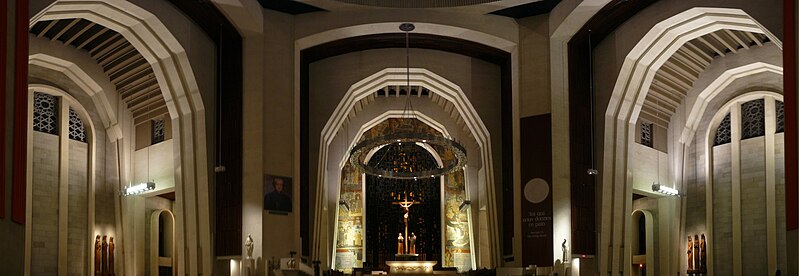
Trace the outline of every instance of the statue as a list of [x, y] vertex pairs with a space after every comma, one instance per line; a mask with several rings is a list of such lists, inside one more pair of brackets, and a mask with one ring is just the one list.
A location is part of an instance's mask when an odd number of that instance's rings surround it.
[[252, 259], [253, 250], [254, 248], [254, 244], [253, 239], [252, 239], [250, 234], [248, 234], [247, 238], [246, 238], [244, 246], [245, 246], [247, 254], [247, 259]]
[[103, 235], [105, 236], [102, 236], [102, 245], [101, 243], [102, 249], [101, 248], [102, 258], [102, 270], [101, 275], [103, 276], [107, 276], [109, 275], [108, 268], [109, 268], [108, 261], [108, 249], [107, 236]]
[[114, 238], [110, 236], [109, 245], [109, 253], [108, 251], [109, 256], [109, 260], [108, 265], [109, 263], [109, 268], [108, 270], [110, 275], [114, 276], [115, 275], [114, 264], [114, 249], [115, 251]]
[[410, 246], [409, 250], [409, 254], [416, 254], [416, 245], [415, 247], [416, 238], [415, 234], [412, 232], [410, 237], [409, 238], [409, 242]]
[[700, 263], [701, 265], [700, 256], [700, 242], [699, 237], [698, 235], [694, 235], [693, 253], [694, 261], [694, 269], [696, 270], [700, 270]]
[[101, 246], [100, 235], [96, 235], [95, 243], [94, 264], [94, 271], [96, 275], [100, 275], [101, 273]]
[[699, 267], [700, 271], [705, 272], [707, 271], [707, 267], [706, 242], [705, 235], [703, 234], [701, 235], [700, 246], [700, 263]]
[[688, 237], [687, 251], [688, 263], [688, 269], [687, 269], [689, 272], [694, 270], [693, 267], [693, 243], [692, 238], [689, 234]]
[[404, 246], [404, 239], [402, 233], [399, 233], [397, 240], [398, 240], [398, 247], [397, 254], [401, 254], [400, 255], [405, 253]]
[[564, 239], [561, 245], [563, 257], [562, 255], [562, 261], [563, 263], [568, 262], [567, 255], [568, 257], [568, 249], [566, 245], [567, 240], [565, 239]]

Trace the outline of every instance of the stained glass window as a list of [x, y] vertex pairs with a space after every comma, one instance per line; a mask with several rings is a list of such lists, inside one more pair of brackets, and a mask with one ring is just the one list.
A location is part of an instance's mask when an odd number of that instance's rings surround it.
[[764, 99], [758, 99], [741, 104], [741, 114], [742, 126], [741, 139], [751, 138], [765, 135], [765, 116]]
[[776, 101], [776, 131], [777, 133], [781, 133], [785, 131], [785, 126], [784, 119], [785, 121], [784, 107], [784, 103], [780, 101]]
[[34, 93], [33, 128], [36, 131], [57, 135], [58, 135], [58, 97], [44, 93], [36, 92]]
[[151, 129], [152, 133], [152, 137], [151, 144], [156, 144], [164, 141], [165, 139], [165, 130], [164, 119], [157, 119], [152, 121]]
[[86, 143], [86, 133], [84, 125], [82, 121], [73, 108], [70, 108], [69, 113], [69, 137], [70, 139]]
[[651, 123], [646, 122], [642, 122], [641, 127], [641, 144], [648, 147], [653, 147], [653, 124]]
[[716, 133], [714, 145], [719, 145], [726, 144], [731, 142], [731, 135], [730, 114], [728, 113], [721, 122], [717, 128]]

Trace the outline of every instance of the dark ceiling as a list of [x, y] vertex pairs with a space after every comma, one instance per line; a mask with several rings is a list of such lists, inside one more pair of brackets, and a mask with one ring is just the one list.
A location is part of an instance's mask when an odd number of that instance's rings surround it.
[[322, 11], [326, 11], [326, 10], [310, 5], [304, 3], [291, 0], [257, 0], [263, 8], [277, 11], [294, 15], [306, 13]]
[[[334, 0], [341, 2], [366, 6], [392, 8], [440, 8], [476, 5], [500, 1], [498, 0]], [[561, 0], [540, 0], [494, 11], [488, 14], [510, 17], [516, 19], [549, 13]], [[277, 11], [294, 15], [328, 10], [297, 1], [291, 0], [257, 0], [263, 8]]]

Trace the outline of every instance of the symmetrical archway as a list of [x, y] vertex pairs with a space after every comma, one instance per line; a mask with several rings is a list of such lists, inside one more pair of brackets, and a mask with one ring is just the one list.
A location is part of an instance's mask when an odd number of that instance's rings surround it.
[[[480, 152], [469, 156], [481, 167], [475, 169], [481, 172], [477, 183], [485, 192], [488, 221], [487, 229], [496, 229], [493, 174], [490, 144], [490, 136], [484, 124], [463, 92], [457, 85], [425, 69], [411, 68], [409, 78], [404, 68], [388, 68], [374, 74], [352, 85], [323, 129], [320, 146], [319, 173], [320, 177], [316, 187], [322, 192], [317, 193], [317, 206], [330, 206], [331, 199], [338, 198], [338, 184], [330, 180], [340, 178], [338, 172], [329, 172], [335, 168], [342, 169], [348, 157], [344, 151], [331, 149], [343, 141], [346, 149], [357, 143], [365, 131], [389, 118], [402, 116], [402, 110], [390, 110], [373, 118], [361, 118], [359, 130], [352, 135], [348, 134], [349, 115], [358, 105], [358, 110], [363, 109], [365, 105], [360, 101], [374, 96], [375, 92], [388, 86], [405, 85], [409, 80], [411, 87], [423, 87], [430, 91], [428, 97], [436, 97], [447, 106], [445, 113], [449, 117], [462, 119], [454, 120], [449, 127], [418, 111], [414, 116], [448, 138], [453, 130], [446, 130], [449, 128], [462, 128], [459, 139], [470, 140]], [[333, 251], [330, 245], [334, 240], [331, 229], [319, 226], [315, 228], [316, 254], [320, 254], [320, 259], [332, 262], [333, 256], [323, 256]], [[488, 244], [498, 245], [497, 233], [489, 231]], [[321, 220], [328, 220], [321, 210], [316, 210], [317, 225], [323, 225]], [[488, 248], [480, 248], [489, 252], [486, 256], [493, 256], [499, 253]], [[489, 260], [483, 260], [482, 266], [490, 266]], [[463, 122], [460, 127], [457, 122]]]

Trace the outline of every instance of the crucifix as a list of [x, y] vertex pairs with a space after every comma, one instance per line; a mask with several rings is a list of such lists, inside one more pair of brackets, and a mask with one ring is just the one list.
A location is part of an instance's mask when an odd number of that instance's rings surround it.
[[408, 254], [409, 246], [408, 225], [409, 213], [409, 209], [412, 205], [421, 203], [420, 202], [410, 201], [408, 199], [408, 195], [405, 191], [403, 201], [397, 202], [393, 202], [392, 204], [398, 205], [405, 210], [404, 218], [405, 230], [404, 236], [400, 236], [404, 239], [404, 247], [401, 251], [401, 254]]

